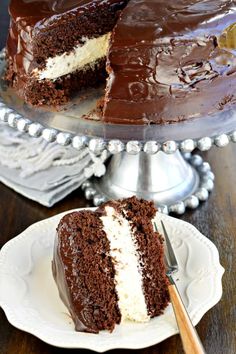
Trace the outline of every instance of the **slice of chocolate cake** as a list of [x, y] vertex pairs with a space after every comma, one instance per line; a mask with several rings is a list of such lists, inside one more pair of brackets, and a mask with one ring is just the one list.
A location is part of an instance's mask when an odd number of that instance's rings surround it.
[[153, 317], [162, 314], [169, 301], [168, 286], [164, 261], [162, 238], [158, 233], [154, 232], [152, 221], [156, 213], [153, 203], [132, 197], [127, 199], [105, 203], [94, 212], [87, 210], [70, 213], [63, 217], [58, 226], [53, 259], [53, 274], [58, 287], [60, 296], [69, 310], [74, 321], [76, 330], [95, 333], [105, 329], [112, 331], [117, 323], [127, 320], [141, 322], [147, 322]]
[[124, 6], [127, 0], [11, 0], [9, 7], [11, 22], [7, 44], [8, 68], [6, 78], [16, 89], [19, 95], [23, 97], [26, 102], [35, 105], [55, 105], [65, 103], [73, 92], [88, 86], [93, 86], [105, 79], [105, 63], [110, 33], [116, 22], [119, 12]]
[[103, 121], [111, 123], [134, 124], [156, 124], [171, 123], [198, 117], [204, 117], [230, 107], [236, 103], [236, 14], [235, 0], [226, 0], [130, 0], [121, 15], [113, 31], [108, 57], [108, 69], [109, 75], [106, 94]]

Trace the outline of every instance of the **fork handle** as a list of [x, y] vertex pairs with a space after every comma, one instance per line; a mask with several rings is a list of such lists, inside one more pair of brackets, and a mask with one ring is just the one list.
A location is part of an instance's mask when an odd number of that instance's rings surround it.
[[178, 325], [183, 346], [186, 354], [205, 354], [205, 351], [203, 347], [200, 339], [189, 317], [176, 286], [172, 278], [170, 278], [171, 283], [168, 288], [169, 288], [169, 292], [171, 301], [174, 311], [176, 319]]

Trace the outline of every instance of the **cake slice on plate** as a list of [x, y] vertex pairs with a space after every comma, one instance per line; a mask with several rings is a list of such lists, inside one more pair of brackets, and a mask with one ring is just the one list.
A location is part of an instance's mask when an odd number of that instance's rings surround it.
[[70, 213], [63, 217], [58, 226], [53, 259], [53, 272], [60, 296], [67, 307], [74, 321], [76, 330], [95, 333], [105, 329], [112, 331], [117, 323], [127, 320], [141, 322], [147, 322], [153, 317], [162, 314], [169, 302], [168, 284], [164, 262], [163, 240], [161, 236], [154, 231], [152, 221], [156, 214], [156, 210], [153, 203], [132, 197], [127, 199], [105, 203], [95, 211], [86, 210]]

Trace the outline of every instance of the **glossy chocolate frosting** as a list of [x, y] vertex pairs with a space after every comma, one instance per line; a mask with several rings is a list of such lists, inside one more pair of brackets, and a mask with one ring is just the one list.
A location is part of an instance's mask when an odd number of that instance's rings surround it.
[[170, 123], [210, 114], [231, 106], [236, 102], [235, 92], [236, 88], [236, 5], [235, 1], [225, 0], [148, 0], [130, 0], [123, 12], [113, 32], [108, 59], [108, 67], [109, 75], [104, 111], [104, 121], [112, 123], [134, 124], [155, 123]]
[[38, 28], [42, 29], [46, 26], [56, 24], [58, 19], [62, 20], [66, 20], [69, 16], [77, 16], [83, 13], [88, 10], [93, 10], [93, 8], [102, 4], [103, 3], [107, 3], [111, 5], [118, 3], [120, 1], [114, 0], [11, 0], [9, 7], [9, 11], [11, 18], [21, 26], [27, 30], [26, 27], [29, 26]]

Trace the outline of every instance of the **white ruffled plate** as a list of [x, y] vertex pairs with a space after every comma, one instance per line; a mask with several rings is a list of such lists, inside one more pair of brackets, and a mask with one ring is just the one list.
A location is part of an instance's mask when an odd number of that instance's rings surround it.
[[[51, 273], [51, 264], [56, 226], [64, 213], [32, 225], [17, 237], [8, 242], [2, 249], [0, 253], [0, 305], [4, 310], [9, 321], [13, 326], [30, 333], [52, 345], [67, 348], [84, 348], [100, 352], [117, 348], [123, 348], [138, 349], [156, 344], [178, 332], [172, 308], [170, 304], [163, 315], [153, 319], [148, 324], [126, 323], [117, 326], [112, 334], [102, 330], [98, 335], [75, 332], [73, 324], [66, 308], [61, 301]], [[165, 224], [175, 250], [180, 269], [175, 277], [178, 287], [194, 325], [198, 323], [204, 314], [219, 301], [222, 295], [222, 289], [221, 280], [224, 270], [219, 262], [219, 255], [215, 246], [193, 226], [187, 223], [159, 213], [156, 218], [158, 226], [161, 218]]]

